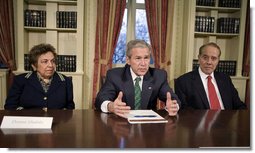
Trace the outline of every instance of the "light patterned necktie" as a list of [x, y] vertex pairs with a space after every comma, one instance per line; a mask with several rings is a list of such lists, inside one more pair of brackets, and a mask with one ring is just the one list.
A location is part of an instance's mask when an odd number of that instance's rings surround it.
[[216, 109], [221, 109], [219, 100], [216, 93], [215, 88], [211, 81], [212, 77], [210, 76], [207, 77], [208, 81], [208, 91], [210, 103], [210, 108], [216, 110], [214, 109], [218, 110]]
[[141, 80], [140, 76], [139, 78], [138, 76], [135, 80], [135, 87], [134, 85], [135, 93], [135, 109], [140, 109], [141, 103], [141, 89], [139, 85], [139, 83]]

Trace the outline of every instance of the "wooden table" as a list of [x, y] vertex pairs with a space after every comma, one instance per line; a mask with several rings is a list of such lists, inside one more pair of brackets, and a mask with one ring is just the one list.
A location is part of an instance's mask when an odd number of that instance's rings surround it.
[[[118, 117], [113, 114], [107, 114], [92, 110], [49, 110], [46, 112], [42, 110], [28, 110], [14, 111], [0, 110], [0, 121], [2, 121], [3, 116], [11, 116], [15, 115], [22, 116], [49, 116], [53, 117], [52, 129], [48, 131], [37, 131], [25, 130], [11, 131], [0, 129], [0, 147], [5, 148], [35, 148], [39, 147], [46, 148], [196, 148], [201, 147], [210, 148], [227, 147], [250, 148], [250, 110], [226, 110], [222, 111], [192, 110], [181, 110], [177, 117], [169, 117], [165, 111], [163, 110], [158, 111], [159, 114], [167, 119], [169, 123], [151, 124], [129, 124], [126, 119]], [[206, 120], [212, 121], [206, 129], [205, 127]], [[210, 114], [215, 115], [213, 119], [206, 119]]]

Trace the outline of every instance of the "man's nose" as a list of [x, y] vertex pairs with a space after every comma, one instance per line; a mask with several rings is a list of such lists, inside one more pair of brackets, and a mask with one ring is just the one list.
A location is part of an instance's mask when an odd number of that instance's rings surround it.
[[214, 61], [210, 58], [208, 58], [207, 61], [208, 64], [212, 64], [212, 61]]
[[146, 59], [141, 59], [141, 65], [145, 65], [146, 61]]

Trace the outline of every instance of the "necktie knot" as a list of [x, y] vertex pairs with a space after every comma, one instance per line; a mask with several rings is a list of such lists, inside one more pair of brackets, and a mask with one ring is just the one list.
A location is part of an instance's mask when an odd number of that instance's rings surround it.
[[212, 78], [210, 75], [206, 78], [209, 80], [213, 79]]
[[141, 79], [140, 77], [136, 77], [135, 80], [136, 83], [138, 83], [142, 80]]

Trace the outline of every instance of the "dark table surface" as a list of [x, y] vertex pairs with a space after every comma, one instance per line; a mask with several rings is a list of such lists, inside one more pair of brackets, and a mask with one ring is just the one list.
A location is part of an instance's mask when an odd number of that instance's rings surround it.
[[[113, 114], [107, 114], [92, 110], [49, 110], [46, 112], [42, 110], [28, 110], [14, 111], [0, 110], [0, 121], [2, 121], [3, 116], [24, 116], [53, 117], [52, 129], [47, 131], [39, 130], [35, 131], [29, 130], [12, 130], [6, 131], [3, 129], [0, 130], [0, 147], [5, 148], [36, 148], [40, 147], [45, 148], [196, 148], [200, 147], [204, 148], [231, 148], [235, 147], [246, 148], [250, 148], [250, 110], [225, 110], [221, 111], [203, 110], [180, 110], [177, 117], [171, 117], [163, 110], [156, 111], [168, 121], [168, 123], [146, 124], [129, 124], [126, 119], [118, 117]], [[212, 115], [214, 116], [210, 119], [207, 118]], [[206, 121], [210, 121], [209, 125]]]

